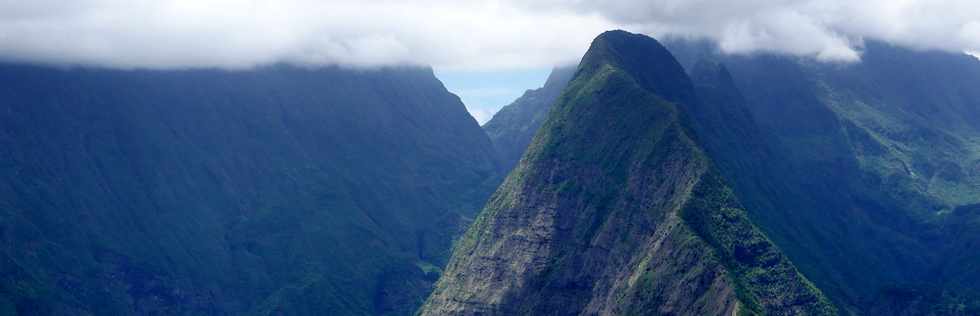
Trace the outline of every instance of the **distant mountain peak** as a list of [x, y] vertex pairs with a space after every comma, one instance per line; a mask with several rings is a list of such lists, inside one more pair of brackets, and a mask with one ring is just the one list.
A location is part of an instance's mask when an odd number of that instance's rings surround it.
[[559, 66], [553, 67], [542, 88], [554, 88], [563, 89], [566, 84], [571, 80], [575, 73], [577, 69], [577, 65], [567, 65], [565, 66]]
[[546, 118], [549, 111], [556, 100], [579, 68], [575, 65], [554, 67], [545, 84], [541, 88], [529, 90], [511, 104], [505, 106], [499, 111], [483, 127], [490, 138], [505, 170], [511, 170], [520, 159], [532, 138]]

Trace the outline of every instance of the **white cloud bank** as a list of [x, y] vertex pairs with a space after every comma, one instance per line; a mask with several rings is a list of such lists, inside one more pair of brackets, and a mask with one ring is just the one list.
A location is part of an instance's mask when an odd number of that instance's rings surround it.
[[724, 0], [607, 0], [601, 6], [585, 1], [576, 1], [575, 7], [579, 12], [598, 11], [618, 22], [632, 25], [649, 33], [668, 33], [710, 38], [717, 41], [724, 51], [734, 53], [747, 53], [762, 50], [810, 56], [825, 60], [841, 60], [850, 61], [858, 59], [862, 40], [870, 38], [918, 49], [936, 49], [959, 52], [980, 50], [980, 1], [971, 0], [758, 0], [728, 1]]
[[324, 0], [0, 0], [0, 58], [6, 60], [144, 68], [212, 67], [237, 68], [280, 62], [366, 66], [402, 64], [426, 64], [448, 69], [497, 69], [542, 67], [575, 61], [595, 35], [606, 29], [619, 28], [656, 35], [672, 34], [713, 39], [729, 53], [748, 53], [762, 50], [808, 56], [823, 60], [852, 61], [859, 58], [863, 39], [873, 38], [915, 48], [954, 51], [980, 51], [980, 1], [972, 0], [625, 0], [588, 1], [584, 0], [417, 0]]

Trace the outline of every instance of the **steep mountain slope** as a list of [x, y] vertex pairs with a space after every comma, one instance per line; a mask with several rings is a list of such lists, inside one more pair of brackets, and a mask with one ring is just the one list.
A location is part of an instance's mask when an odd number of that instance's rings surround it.
[[501, 158], [502, 167], [508, 171], [514, 168], [525, 151], [534, 135], [546, 119], [551, 106], [558, 98], [575, 73], [577, 68], [572, 66], [554, 68], [542, 88], [527, 91], [512, 103], [504, 107], [493, 116], [483, 127]]
[[158, 314], [409, 314], [419, 307], [448, 256], [450, 238], [459, 228], [461, 216], [473, 216], [489, 195], [487, 179], [498, 178], [491, 142], [459, 102], [426, 68], [396, 68], [366, 71], [326, 68], [314, 70], [280, 66], [237, 72], [210, 70], [164, 71], [125, 71], [90, 69], [59, 69], [20, 65], [1, 65], [0, 70], [0, 273], [0, 313], [85, 315]]
[[[723, 168], [756, 222], [784, 250], [798, 267], [840, 306], [851, 312], [862, 314], [940, 314], [969, 315], [980, 311], [977, 289], [977, 269], [971, 249], [978, 240], [977, 215], [969, 210], [980, 200], [980, 171], [977, 167], [980, 112], [980, 62], [969, 56], [938, 52], [919, 52], [868, 41], [861, 62], [852, 64], [829, 64], [791, 57], [770, 55], [724, 56], [705, 43], [671, 42], [669, 46], [689, 69], [705, 57], [725, 64], [746, 98], [746, 107], [759, 126], [772, 158], [768, 163], [751, 168]], [[759, 177], [760, 184], [745, 180]]]
[[798, 314], [818, 315], [833, 314], [835, 310], [748, 218], [745, 211], [699, 140], [700, 128], [690, 118], [718, 108], [699, 104], [695, 89], [681, 67], [657, 41], [644, 36], [614, 30], [598, 36], [583, 59], [575, 76], [557, 102], [521, 161], [456, 246], [451, 261], [421, 313], [425, 315], [500, 315], [653, 314], [729, 315], [733, 313], [789, 315]]

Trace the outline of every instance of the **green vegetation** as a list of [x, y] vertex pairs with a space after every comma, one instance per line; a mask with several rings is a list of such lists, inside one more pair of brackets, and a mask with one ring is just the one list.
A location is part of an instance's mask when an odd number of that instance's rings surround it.
[[[654, 39], [622, 32], [607, 32], [595, 40], [573, 79], [554, 106], [520, 162], [456, 246], [452, 259], [420, 314], [437, 315], [448, 313], [525, 314], [720, 314], [738, 308], [741, 313], [802, 314], [835, 314], [833, 307], [749, 221], [711, 167], [712, 163], [693, 136], [687, 117], [695, 104], [694, 89], [680, 65]], [[727, 193], [720, 201], [715, 195]]]
[[575, 73], [577, 67], [562, 67], [553, 69], [544, 86], [538, 89], [529, 90], [511, 104], [503, 107], [483, 127], [490, 138], [501, 160], [503, 169], [509, 171], [515, 167], [523, 155], [534, 135], [546, 119], [551, 106], [557, 99]]
[[214, 70], [158, 71], [123, 71], [79, 68], [58, 70], [34, 66], [0, 65], [0, 208], [0, 279], [0, 313], [85, 315], [168, 314], [404, 315], [415, 311], [430, 290], [440, 267], [447, 259], [451, 241], [485, 201], [499, 177], [491, 143], [459, 101], [425, 68], [399, 68], [359, 71], [334, 68], [309, 69], [281, 66], [234, 72]]
[[792, 306], [769, 307], [773, 314], [831, 315], [837, 312], [829, 302], [792, 264], [761, 231], [753, 226], [745, 211], [739, 204], [733, 192], [726, 186], [718, 175], [711, 171], [702, 177], [700, 182], [691, 193], [691, 197], [682, 211], [682, 216], [690, 227], [715, 250], [732, 276], [744, 312], [754, 314], [770, 314], [762, 307], [773, 302], [792, 302]]
[[[979, 240], [953, 213], [980, 200], [977, 144], [980, 91], [980, 65], [975, 58], [942, 52], [913, 51], [869, 41], [860, 63], [835, 65], [776, 55], [723, 56], [704, 43], [678, 42], [669, 44], [692, 73], [700, 97], [711, 100], [737, 100], [715, 92], [736, 89], [746, 96], [741, 102], [728, 102], [723, 109], [701, 108], [693, 120], [699, 138], [755, 224], [788, 255], [792, 262], [846, 314], [954, 314], [959, 312], [935, 312], [928, 304], [955, 305], [937, 302], [976, 300], [966, 282], [978, 282], [973, 256], [963, 256], [971, 240]], [[704, 122], [722, 122], [730, 126], [759, 126], [754, 129], [743, 129], [731, 138], [698, 125]], [[731, 82], [717, 81], [718, 68], [706, 67], [705, 59], [730, 71]], [[916, 292], [915, 299], [894, 299], [896, 287]], [[724, 108], [743, 108], [749, 115], [723, 114]]]

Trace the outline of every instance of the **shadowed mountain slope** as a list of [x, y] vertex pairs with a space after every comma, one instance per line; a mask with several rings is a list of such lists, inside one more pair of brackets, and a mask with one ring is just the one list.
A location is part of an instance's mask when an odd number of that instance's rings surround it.
[[493, 118], [482, 126], [490, 138], [501, 158], [503, 168], [508, 171], [514, 168], [525, 151], [534, 135], [546, 119], [549, 111], [575, 73], [577, 68], [573, 66], [554, 68], [542, 88], [527, 91], [512, 103], [504, 107], [493, 116]]
[[747, 210], [749, 218], [791, 258], [793, 263], [846, 313], [877, 315], [970, 315], [980, 312], [980, 295], [976, 286], [980, 269], [975, 249], [980, 237], [980, 215], [974, 211], [980, 199], [980, 156], [978, 150], [980, 111], [980, 60], [963, 54], [910, 50], [868, 40], [860, 63], [831, 65], [802, 58], [764, 54], [746, 56], [721, 55], [711, 44], [671, 40], [667, 45], [688, 72], [699, 102], [689, 102], [682, 111], [690, 120], [691, 135]]
[[0, 65], [0, 268], [3, 280], [0, 290], [0, 313], [96, 315], [151, 314], [409, 314], [418, 308], [448, 256], [449, 243], [465, 216], [472, 216], [484, 204], [498, 169], [490, 142], [456, 96], [449, 94], [428, 68], [394, 68], [366, 71], [332, 68], [308, 69], [280, 66], [232, 72], [214, 70], [144, 71], [61, 69], [21, 65]]
[[725, 64], [746, 101], [745, 105], [758, 127], [770, 158], [765, 164], [742, 168], [724, 168], [754, 220], [780, 245], [798, 267], [840, 306], [852, 313], [891, 315], [902, 314], [969, 315], [980, 311], [980, 298], [977, 294], [975, 252], [964, 248], [977, 242], [977, 216], [969, 210], [980, 201], [979, 134], [980, 111], [980, 61], [967, 55], [938, 52], [918, 52], [872, 41], [867, 42], [861, 63], [831, 64], [791, 57], [771, 55], [734, 56], [718, 54], [715, 48], [705, 43], [670, 41], [667, 45], [690, 70], [703, 59]]

